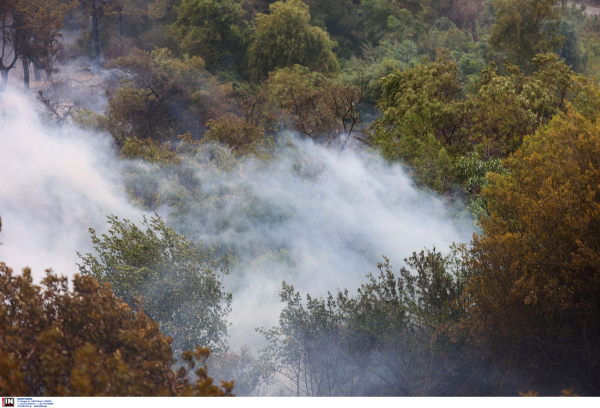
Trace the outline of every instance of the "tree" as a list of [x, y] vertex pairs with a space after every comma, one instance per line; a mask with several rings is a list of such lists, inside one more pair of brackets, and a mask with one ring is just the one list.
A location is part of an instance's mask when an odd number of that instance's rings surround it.
[[413, 168], [416, 180], [438, 191], [444, 191], [451, 185], [453, 168], [451, 154], [464, 149], [464, 141], [466, 136], [465, 125], [468, 104], [461, 99], [462, 88], [456, 63], [442, 53], [433, 63], [425, 62], [405, 71], [396, 70], [381, 80], [383, 95], [377, 104], [383, 115], [374, 123], [374, 130], [370, 142], [383, 150], [383, 154], [391, 160], [402, 160]]
[[244, 346], [237, 352], [230, 350], [226, 352], [211, 356], [208, 362], [210, 371], [214, 378], [221, 378], [226, 379], [231, 378], [235, 378], [235, 388], [237, 396], [249, 396], [256, 395], [257, 387], [259, 387], [259, 376], [255, 374], [256, 360], [249, 346]]
[[355, 132], [360, 131], [362, 121], [360, 107], [364, 93], [364, 84], [360, 87], [349, 84], [338, 78], [332, 77], [316, 72], [311, 72], [308, 68], [297, 65], [292, 68], [284, 68], [271, 73], [266, 83], [266, 87], [269, 98], [274, 105], [279, 108], [281, 116], [287, 120], [287, 125], [302, 134], [315, 140], [331, 141], [338, 136], [343, 135], [346, 142]]
[[43, 69], [48, 73], [52, 72], [53, 63], [63, 63], [68, 59], [67, 52], [62, 41], [62, 35], [60, 32], [63, 26], [66, 14], [73, 6], [73, 4], [61, 4], [58, 0], [48, 1], [38, 1], [30, 1], [27, 9], [23, 14], [26, 18], [21, 27], [21, 40], [20, 51], [24, 74], [24, 87], [27, 92], [29, 89], [29, 66], [30, 62], [38, 69]]
[[171, 368], [174, 361], [169, 338], [160, 332], [157, 324], [140, 311], [135, 312], [126, 304], [115, 297], [108, 284], [101, 285], [91, 277], [74, 276], [70, 292], [67, 278], [55, 276], [49, 269], [40, 286], [34, 285], [30, 269], [25, 268], [22, 275], [16, 275], [4, 263], [0, 263], [0, 395], [58, 396], [168, 396], [183, 395], [214, 396], [231, 395], [233, 383], [223, 383], [221, 390], [206, 373], [206, 366], [200, 366], [195, 372], [197, 379], [193, 383], [187, 378], [196, 365], [194, 360], [205, 361], [209, 354], [208, 348], [184, 353], [183, 358], [185, 364], [177, 373]]
[[[80, 256], [82, 263], [79, 267], [82, 274], [92, 276], [102, 283], [110, 283], [113, 291], [132, 307], [141, 308], [151, 318], [159, 323], [162, 331], [173, 338], [173, 348], [176, 353], [202, 345], [218, 352], [226, 348], [227, 323], [225, 319], [230, 310], [231, 294], [224, 291], [221, 280], [228, 274], [227, 257], [217, 259], [211, 251], [196, 245], [166, 226], [160, 217], [143, 220], [144, 231], [128, 220], [120, 221], [116, 216], [110, 216], [108, 221], [111, 227], [108, 234], [98, 237], [92, 228], [90, 232], [98, 257], [91, 254]], [[142, 304], [137, 304], [136, 296], [141, 296]]]
[[462, 90], [457, 64], [444, 54], [440, 54], [435, 62], [430, 63], [426, 62], [404, 72], [397, 70], [382, 79], [383, 94], [379, 102], [379, 108], [383, 111], [384, 123], [389, 124], [400, 124], [404, 122], [417, 122], [407, 126], [424, 127], [423, 133], [428, 132], [435, 133], [436, 137], [448, 145], [457, 144], [456, 139], [462, 136], [458, 132], [464, 115], [460, 110], [460, 104], [458, 100]]
[[[502, 76], [494, 63], [480, 72], [480, 82], [472, 85], [469, 93], [465, 93], [456, 63], [442, 53], [433, 63], [425, 62], [405, 71], [396, 70], [381, 80], [383, 94], [378, 103], [383, 115], [375, 121], [369, 142], [382, 149], [383, 154], [391, 160], [401, 160], [410, 165], [416, 180], [440, 192], [453, 190], [455, 182], [469, 180], [461, 163], [472, 161], [467, 156], [475, 154], [482, 160], [487, 161], [506, 157], [520, 147], [523, 138], [551, 120], [553, 116], [566, 110], [568, 103], [572, 103], [574, 108], [591, 118], [596, 115], [595, 88], [582, 76], [574, 73], [554, 53], [536, 55], [530, 64], [531, 74], [527, 76], [514, 65], [506, 63], [504, 67], [505, 72]], [[491, 162], [489, 166], [481, 163], [483, 168], [500, 168]], [[472, 186], [466, 186], [470, 191]]]
[[354, 374], [354, 370], [349, 366], [342, 348], [341, 321], [342, 316], [331, 294], [326, 301], [312, 298], [308, 294], [306, 308], [302, 303], [300, 293], [294, 291], [294, 287], [282, 282], [281, 301], [287, 303], [280, 315], [280, 326], [269, 330], [263, 329], [258, 330], [270, 344], [263, 349], [258, 363], [264, 380], [280, 387], [293, 396], [320, 396], [355, 395], [351, 391]]
[[335, 49], [336, 55], [340, 58], [348, 58], [360, 50], [360, 46], [366, 39], [361, 28], [363, 20], [359, 6], [358, 1], [354, 0], [303, 0], [309, 7], [311, 18], [311, 25], [317, 26], [326, 29], [332, 39], [338, 43]]
[[[348, 291], [338, 294], [337, 302], [344, 313], [347, 330], [345, 345], [353, 354], [357, 364], [366, 368], [363, 381], [367, 382], [367, 390], [376, 395], [472, 395], [486, 379], [486, 375], [474, 380], [471, 373], [477, 370], [477, 365], [470, 363], [459, 348], [449, 342], [443, 331], [445, 325], [458, 321], [464, 313], [462, 307], [454, 304], [462, 294], [467, 272], [456, 248], [448, 255], [444, 256], [434, 249], [414, 253], [403, 261], [408, 265], [400, 269], [399, 274], [394, 274], [392, 266], [386, 257], [382, 263], [378, 263], [379, 275], [368, 274], [368, 283], [362, 285], [355, 296], [349, 296]], [[373, 376], [369, 381], [368, 374]]]
[[259, 14], [256, 19], [256, 31], [253, 43], [250, 49], [250, 67], [257, 77], [266, 77], [268, 73], [278, 68], [292, 67], [297, 64], [322, 72], [333, 72], [338, 70], [338, 63], [332, 49], [335, 44], [323, 29], [309, 25], [310, 17], [308, 6], [299, 0], [288, 0], [273, 3], [269, 7], [271, 14]]
[[229, 155], [233, 154], [243, 156], [253, 152], [263, 141], [263, 130], [244, 120], [233, 115], [225, 115], [215, 120], [211, 120], [207, 123], [209, 128], [204, 134], [203, 142], [215, 142], [220, 143], [227, 147]]
[[91, 18], [92, 28], [91, 26], [90, 38], [92, 45], [93, 57], [92, 68], [93, 74], [97, 75], [99, 73], [102, 54], [100, 40], [100, 22], [102, 18], [109, 15], [116, 10], [115, 3], [108, 0], [78, 0], [83, 7], [83, 16], [87, 23]]
[[178, 139], [177, 137], [189, 132], [194, 139], [199, 139], [203, 135], [205, 122], [210, 119], [215, 119], [231, 109], [231, 102], [226, 96], [230, 89], [217, 83], [216, 79], [203, 69], [204, 61], [199, 57], [180, 59], [174, 57], [168, 49], [156, 49], [149, 53], [137, 50], [127, 57], [118, 58], [110, 67], [118, 68], [121, 80], [118, 88], [111, 94], [105, 117], [100, 119], [98, 124], [100, 128], [108, 130], [120, 144], [132, 137], [143, 139], [150, 138], [160, 142]]
[[582, 44], [582, 40], [587, 19], [584, 5], [579, 7], [575, 4], [571, 2], [571, 7], [565, 9], [564, 14], [559, 26], [560, 33], [564, 38], [564, 44], [559, 53], [567, 65], [576, 72], [582, 72], [586, 65], [588, 56]]
[[474, 41], [479, 41], [477, 30], [477, 23], [480, 18], [484, 2], [481, 0], [438, 0], [435, 1], [439, 15], [447, 17], [461, 29], [469, 29], [473, 37]]
[[559, 35], [559, 27], [562, 16], [561, 10], [558, 6], [558, 0], [494, 0], [492, 4], [496, 14], [496, 19], [489, 38], [489, 43], [495, 51], [503, 53], [506, 59], [512, 63], [524, 67], [526, 72], [530, 73], [530, 62], [536, 54], [541, 54], [555, 51], [562, 45], [564, 38]]
[[16, 0], [11, 0], [0, 4], [0, 12], [2, 39], [2, 53], [0, 56], [0, 72], [1, 76], [0, 85], [0, 100], [3, 96], [8, 82], [8, 75], [10, 70], [14, 68], [19, 56], [18, 44], [19, 38], [19, 30], [17, 30], [18, 22], [18, 16], [17, 7], [20, 3]]
[[482, 233], [474, 236], [467, 264], [470, 272], [463, 300], [467, 313], [462, 326], [472, 334], [477, 344], [490, 351], [497, 363], [533, 378], [531, 388], [550, 392], [573, 387], [593, 395], [600, 393], [600, 349], [596, 340], [600, 335], [600, 311], [598, 301], [600, 293], [600, 126], [569, 109], [566, 114], [559, 114], [545, 127], [524, 139], [521, 149], [505, 161], [508, 173], [489, 175], [489, 186], [482, 192], [490, 215], [481, 221]]
[[228, 67], [227, 61], [231, 61], [240, 67], [244, 65], [244, 59], [248, 40], [251, 36], [249, 25], [245, 19], [246, 15], [242, 0], [183, 0], [180, 9], [177, 20], [173, 27], [174, 32], [180, 43], [180, 50], [193, 56], [199, 56], [203, 58], [210, 69], [215, 69], [223, 64]]
[[56, 61], [62, 62], [66, 59], [64, 47], [60, 40], [62, 36], [60, 33], [66, 13], [71, 7], [66, 4], [61, 4], [56, 0], [7, 0], [0, 3], [0, 31], [2, 46], [0, 57], [0, 101], [4, 94], [8, 80], [9, 71], [15, 67], [19, 57], [22, 61], [25, 75], [25, 90], [29, 89], [29, 80], [28, 75], [30, 60], [38, 68], [43, 68], [50, 72], [52, 63]]
[[479, 90], [474, 99], [475, 108], [472, 112], [470, 134], [470, 140], [479, 146], [479, 150], [486, 158], [505, 157], [520, 147], [524, 136], [534, 133], [539, 126], [546, 124], [558, 113], [566, 110], [567, 103], [574, 103], [577, 108], [583, 107], [578, 101], [581, 97], [594, 92], [590, 87], [584, 77], [573, 72], [559, 58], [556, 54], [537, 55], [531, 63], [531, 68], [536, 70], [532, 75], [526, 76], [514, 65], [506, 64], [508, 75], [500, 76], [494, 66], [482, 71], [482, 80], [479, 85]]
[[385, 39], [395, 41], [402, 41], [408, 39], [414, 40], [425, 32], [425, 27], [422, 14], [425, 10], [426, 2], [415, 0], [402, 1], [390, 0], [360, 0], [360, 7], [364, 14], [364, 27], [367, 37], [373, 44]]
[[364, 84], [365, 91], [364, 100], [367, 106], [374, 106], [377, 100], [381, 97], [382, 89], [380, 79], [390, 74], [396, 69], [403, 71], [422, 60], [418, 47], [413, 41], [407, 40], [400, 42], [381, 41], [379, 45], [375, 46], [368, 44], [363, 44], [361, 57], [351, 57], [343, 71], [347, 81], [355, 86], [360, 84]]

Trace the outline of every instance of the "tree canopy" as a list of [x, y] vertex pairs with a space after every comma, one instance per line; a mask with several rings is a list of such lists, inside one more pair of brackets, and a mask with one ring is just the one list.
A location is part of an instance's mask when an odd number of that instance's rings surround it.
[[250, 66], [256, 76], [265, 77], [270, 72], [278, 68], [292, 67], [297, 64], [316, 70], [324, 72], [335, 72], [340, 68], [332, 49], [335, 44], [323, 29], [310, 25], [310, 15], [308, 6], [300, 0], [287, 0], [285, 1], [277, 1], [269, 6], [270, 14], [258, 14], [256, 21], [256, 33], [250, 49]]
[[226, 68], [234, 64], [244, 65], [243, 56], [250, 36], [249, 25], [245, 18], [246, 12], [243, 7], [243, 0], [182, 0], [177, 20], [173, 27], [175, 35], [180, 43], [180, 50], [192, 56], [201, 56], [206, 62], [208, 67], [214, 69], [221, 64]]
[[222, 285], [223, 278], [228, 274], [227, 257], [217, 258], [212, 251], [196, 245], [166, 226], [161, 218], [144, 219], [142, 225], [145, 231], [128, 220], [120, 221], [116, 216], [110, 216], [108, 221], [111, 227], [108, 234], [98, 237], [93, 229], [89, 230], [98, 256], [91, 254], [81, 257], [80, 271], [85, 275], [92, 276], [102, 283], [110, 283], [113, 292], [132, 307], [143, 310], [149, 317], [159, 323], [162, 331], [173, 338], [173, 348], [177, 354], [201, 346], [208, 347], [217, 352], [225, 348], [227, 328], [226, 317], [230, 310], [231, 294], [225, 292]]
[[490, 45], [497, 51], [502, 52], [509, 61], [528, 69], [530, 62], [536, 54], [551, 52], [557, 50], [564, 40], [564, 37], [560, 36], [559, 27], [562, 15], [558, 5], [560, 0], [493, 0], [492, 5], [496, 14], [496, 20], [490, 35]]
[[19, 57], [23, 62], [25, 73], [25, 86], [27, 91], [29, 86], [27, 74], [30, 61], [39, 69], [44, 69], [48, 72], [52, 71], [54, 62], [64, 62], [67, 56], [60, 31], [67, 13], [72, 5], [62, 3], [57, 0], [7, 0], [0, 5], [0, 40], [1, 44], [0, 65], [0, 101], [3, 97], [7, 84], [9, 71], [15, 67]]

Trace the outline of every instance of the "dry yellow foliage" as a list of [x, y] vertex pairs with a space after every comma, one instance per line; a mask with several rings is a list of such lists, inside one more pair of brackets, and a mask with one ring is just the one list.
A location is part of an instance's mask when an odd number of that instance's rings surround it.
[[600, 297], [600, 124], [595, 124], [571, 110], [552, 119], [548, 126], [525, 138], [522, 148], [504, 162], [509, 172], [504, 175], [494, 174], [489, 176], [490, 186], [482, 192], [488, 202], [489, 216], [482, 221], [482, 234], [474, 236], [469, 264], [472, 271], [463, 299], [469, 315], [463, 322], [480, 345], [484, 345], [504, 364], [528, 370], [534, 370], [552, 384], [566, 388], [575, 383], [595, 393], [600, 391], [600, 307], [598, 301]]
[[222, 388], [214, 385], [203, 364], [194, 371], [196, 378], [193, 382], [189, 380], [189, 373], [196, 368], [196, 361], [205, 362], [211, 352], [205, 348], [185, 352], [183, 356], [184, 365], [177, 373], [171, 368], [174, 362], [170, 339], [159, 332], [159, 326], [142, 312], [134, 312], [122, 300], [115, 298], [109, 284], [101, 285], [92, 277], [75, 275], [70, 292], [67, 278], [57, 276], [49, 270], [41, 286], [33, 284], [30, 270], [26, 268], [21, 275], [16, 275], [4, 263], [0, 263], [0, 395], [94, 396], [152, 396], [156, 395], [215, 396], [232, 395], [233, 383], [222, 383]]

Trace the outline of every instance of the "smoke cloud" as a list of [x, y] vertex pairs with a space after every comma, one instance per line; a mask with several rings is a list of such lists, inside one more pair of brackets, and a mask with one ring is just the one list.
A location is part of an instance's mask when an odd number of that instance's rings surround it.
[[[149, 212], [134, 206], [124, 188], [151, 190], [165, 198], [158, 211], [174, 229], [190, 238], [234, 255], [230, 274], [223, 283], [233, 294], [229, 344], [233, 349], [249, 343], [255, 350], [264, 344], [254, 328], [276, 326], [281, 308], [279, 296], [282, 281], [294, 285], [297, 290], [317, 296], [345, 288], [355, 290], [384, 255], [390, 258], [395, 268], [401, 268], [404, 258], [424, 247], [446, 249], [454, 242], [468, 241], [474, 229], [472, 222], [453, 220], [442, 200], [416, 188], [402, 166], [387, 164], [378, 154], [347, 149], [343, 153], [290, 135], [281, 135], [277, 154], [267, 162], [249, 159], [229, 167], [216, 165], [213, 159], [219, 148], [210, 149], [171, 168], [117, 158], [109, 136], [66, 127], [60, 133], [41, 123], [34, 103], [14, 93], [9, 93], [0, 106], [0, 214], [4, 223], [0, 239], [0, 259], [16, 269], [31, 266], [37, 279], [48, 266], [60, 274], [71, 275], [78, 271], [76, 251], [85, 253], [91, 250], [88, 228], [106, 231], [106, 215], [113, 214], [136, 221]], [[182, 182], [188, 194], [175, 199], [181, 186]]]
[[141, 218], [141, 211], [130, 204], [119, 183], [118, 163], [111, 147], [109, 136], [84, 132], [75, 128], [52, 129], [40, 121], [38, 109], [42, 108], [14, 90], [5, 95], [0, 107], [0, 213], [3, 224], [0, 240], [0, 259], [16, 270], [30, 266], [37, 281], [44, 276], [44, 269], [51, 268], [59, 274], [72, 275], [78, 271], [76, 251], [86, 252], [91, 249], [88, 228], [93, 227], [101, 231], [106, 230], [106, 215], [114, 213], [135, 220]]

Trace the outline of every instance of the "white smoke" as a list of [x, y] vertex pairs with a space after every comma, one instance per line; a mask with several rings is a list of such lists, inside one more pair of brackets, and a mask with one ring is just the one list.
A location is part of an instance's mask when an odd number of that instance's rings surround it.
[[51, 129], [40, 121], [35, 102], [13, 90], [7, 93], [0, 105], [0, 214], [3, 223], [0, 235], [0, 260], [17, 270], [27, 266], [31, 267], [36, 280], [44, 277], [44, 269], [51, 268], [57, 273], [71, 276], [78, 271], [76, 251], [86, 252], [91, 249], [88, 228], [93, 227], [102, 231], [106, 229], [106, 216], [113, 213], [136, 220], [140, 218], [142, 212], [131, 205], [119, 184], [118, 163], [112, 150], [109, 136], [90, 133], [67, 127], [62, 132], [57, 129]]
[[[263, 345], [263, 339], [254, 328], [276, 326], [282, 305], [279, 300], [282, 280], [304, 293], [322, 297], [346, 288], [353, 291], [366, 281], [365, 275], [370, 271], [375, 272], [383, 254], [389, 257], [395, 267], [400, 268], [405, 258], [426, 247], [445, 251], [452, 243], [468, 241], [473, 231], [473, 222], [457, 221], [450, 217], [450, 211], [441, 200], [416, 188], [401, 166], [389, 164], [376, 153], [345, 151], [342, 155], [337, 151], [312, 142], [282, 135], [273, 161], [248, 160], [238, 164], [227, 163], [216, 166], [208, 157], [220, 154], [204, 152], [169, 170], [131, 163], [128, 182], [139, 190], [145, 185], [171, 207], [170, 225], [189, 238], [234, 254], [236, 259], [224, 286], [233, 293], [230, 335], [230, 345], [236, 349], [247, 343], [256, 349]], [[182, 199], [180, 190], [174, 188], [175, 184], [184, 184], [191, 195]], [[224, 148], [220, 156], [228, 156]]]
[[[345, 151], [342, 155], [332, 149], [294, 138], [283, 137], [276, 159], [266, 163], [250, 159], [231, 171], [219, 170], [204, 158], [192, 158], [173, 171], [192, 175], [186, 187], [195, 192], [175, 206], [171, 201], [160, 209], [174, 228], [192, 239], [232, 251], [236, 257], [224, 286], [233, 293], [229, 343], [234, 349], [249, 343], [256, 351], [264, 340], [253, 330], [257, 327], [277, 325], [280, 308], [279, 295], [282, 280], [304, 293], [320, 296], [346, 288], [354, 290], [363, 282], [368, 271], [376, 272], [376, 264], [385, 254], [398, 269], [404, 258], [426, 247], [443, 250], [453, 243], [470, 240], [473, 224], [453, 221], [441, 200], [417, 189], [401, 166], [388, 164], [375, 153]], [[0, 214], [3, 224], [0, 240], [0, 260], [17, 269], [30, 265], [38, 279], [45, 268], [52, 267], [57, 273], [70, 275], [78, 270], [76, 251], [85, 253], [91, 250], [88, 227], [106, 230], [106, 215], [113, 214], [122, 219], [139, 220], [145, 211], [134, 206], [124, 192], [124, 184], [151, 184], [164, 197], [172, 193], [174, 178], [165, 176], [165, 170], [151, 165], [117, 159], [109, 137], [68, 127], [61, 134], [51, 130], [40, 121], [33, 102], [11, 92], [0, 105]]]

